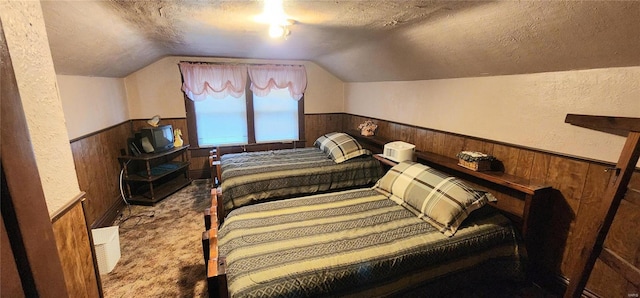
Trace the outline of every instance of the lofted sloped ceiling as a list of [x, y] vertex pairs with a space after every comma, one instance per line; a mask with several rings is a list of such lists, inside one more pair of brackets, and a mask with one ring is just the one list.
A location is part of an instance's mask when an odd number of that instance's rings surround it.
[[394, 1], [284, 0], [284, 10], [295, 21], [287, 40], [274, 40], [268, 37], [266, 25], [254, 22], [253, 17], [262, 11], [263, 1], [219, 1], [211, 0], [189, 1], [118, 1], [42, 1], [42, 7], [55, 68], [58, 74], [88, 76], [123, 77], [166, 56], [193, 56], [296, 60], [308, 60], [316, 63], [346, 82], [399, 81], [500, 75], [640, 65], [640, 1]]

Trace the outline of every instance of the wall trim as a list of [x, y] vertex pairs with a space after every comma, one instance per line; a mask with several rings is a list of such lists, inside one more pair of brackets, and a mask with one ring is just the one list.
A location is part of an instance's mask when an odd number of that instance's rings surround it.
[[311, 115], [309, 116], [318, 115], [344, 115], [349, 113], [339, 112], [328, 112], [326, 113], [304, 113], [304, 115]]
[[[125, 124], [129, 124], [131, 125], [133, 121], [146, 121], [149, 119], [130, 119], [124, 121], [96, 131], [77, 137], [69, 140], [69, 144], [95, 135], [114, 128], [121, 125]], [[176, 117], [174, 118], [163, 118], [161, 119], [172, 120], [177, 120], [186, 119], [186, 117]]]
[[61, 208], [57, 211], [52, 214], [51, 218], [51, 222], [54, 223], [67, 213], [70, 210], [78, 203], [82, 201], [85, 197], [86, 193], [82, 191], [80, 193], [76, 195], [73, 199], [68, 202]]
[[117, 124], [98, 130], [81, 136], [76, 138], [69, 140], [69, 143], [73, 143], [81, 140], [98, 134], [124, 124], [130, 124], [131, 120], [126, 120], [122, 122], [118, 124]]
[[[170, 117], [164, 118], [161, 117], [161, 120], [179, 120], [188, 119], [185, 117], [174, 117], [168, 118]], [[136, 119], [131, 119], [127, 121], [145, 121], [145, 122], [150, 119], [147, 118], [145, 119], [138, 118], [134, 118]]]

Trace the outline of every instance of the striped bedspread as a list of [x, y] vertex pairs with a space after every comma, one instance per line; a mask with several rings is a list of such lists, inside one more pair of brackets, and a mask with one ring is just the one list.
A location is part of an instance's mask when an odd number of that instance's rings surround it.
[[326, 154], [317, 148], [303, 148], [230, 154], [226, 154], [221, 157], [222, 183], [222, 196], [225, 209], [227, 213], [235, 208], [261, 201], [276, 198], [299, 196], [305, 194], [370, 185], [374, 183], [384, 174], [380, 164], [371, 156], [363, 156], [354, 158], [339, 164], [328, 158]]
[[[420, 285], [438, 282], [450, 273], [460, 279], [448, 284], [458, 287], [470, 276], [482, 276], [492, 280], [521, 277], [522, 265], [516, 233], [507, 219], [489, 207], [475, 211], [453, 237], [447, 237], [406, 209], [374, 190], [367, 188], [272, 202], [239, 208], [230, 213], [219, 232], [219, 253], [227, 258], [227, 273], [229, 293], [233, 297], [289, 297], [340, 296], [375, 297], [401, 293]], [[459, 272], [470, 272], [461, 279]]]

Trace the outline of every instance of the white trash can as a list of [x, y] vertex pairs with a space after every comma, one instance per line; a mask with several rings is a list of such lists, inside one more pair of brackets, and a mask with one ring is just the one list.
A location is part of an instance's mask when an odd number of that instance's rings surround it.
[[106, 274], [112, 271], [120, 258], [119, 228], [117, 225], [103, 228], [92, 229], [93, 241], [100, 274]]

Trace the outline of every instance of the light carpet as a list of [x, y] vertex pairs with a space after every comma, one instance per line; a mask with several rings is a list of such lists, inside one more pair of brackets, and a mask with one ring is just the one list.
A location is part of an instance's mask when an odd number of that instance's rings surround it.
[[195, 180], [193, 183], [161, 201], [154, 206], [131, 206], [130, 211], [126, 207], [121, 219], [115, 222], [119, 227], [121, 257], [114, 269], [108, 274], [101, 275], [104, 297], [207, 297], [207, 290], [201, 240], [202, 232], [204, 231], [203, 210], [210, 205], [210, 185], [208, 180]]

